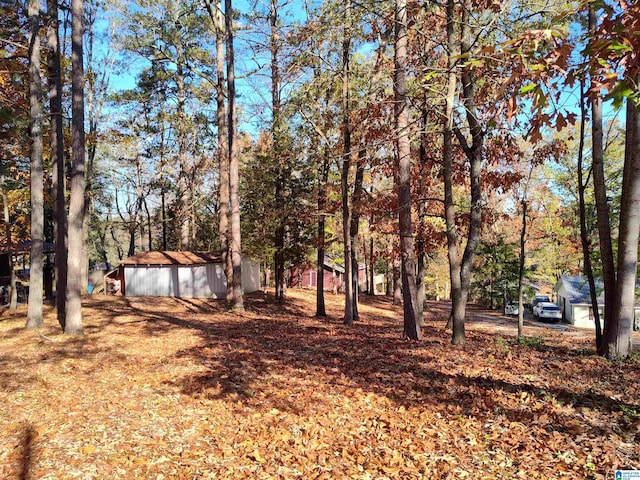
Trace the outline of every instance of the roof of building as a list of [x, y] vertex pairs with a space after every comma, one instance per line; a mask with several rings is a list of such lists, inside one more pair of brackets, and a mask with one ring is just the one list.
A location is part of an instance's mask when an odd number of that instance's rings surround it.
[[[591, 299], [588, 280], [586, 276], [571, 276], [561, 275], [558, 283], [562, 283], [567, 293], [567, 299], [573, 304], [589, 304]], [[604, 304], [604, 286], [602, 280], [596, 277], [595, 284], [598, 304]], [[636, 280], [636, 305], [640, 305], [640, 278]]]
[[[563, 286], [567, 294], [567, 299], [573, 304], [587, 304], [591, 302], [591, 299], [588, 280], [586, 276], [573, 276], [561, 275], [559, 281]], [[603, 305], [604, 301], [604, 293], [603, 282], [599, 279], [595, 279], [595, 283], [598, 303]]]
[[324, 263], [324, 267], [329, 270], [334, 270], [339, 273], [344, 273], [345, 271], [344, 267], [335, 263], [329, 259], [325, 258]]
[[120, 265], [197, 265], [215, 263], [221, 263], [220, 257], [211, 253], [205, 252], [196, 252], [184, 251], [180, 252], [172, 251], [149, 251], [147, 252], [141, 252], [120, 261]]

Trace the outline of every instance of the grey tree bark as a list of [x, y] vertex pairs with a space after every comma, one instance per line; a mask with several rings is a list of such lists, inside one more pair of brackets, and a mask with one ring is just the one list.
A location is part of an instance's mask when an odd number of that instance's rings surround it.
[[225, 20], [220, 0], [214, 6], [207, 0], [205, 3], [215, 31], [216, 59], [216, 74], [217, 78], [216, 89], [216, 101], [217, 111], [216, 115], [218, 151], [219, 181], [218, 199], [219, 203], [219, 238], [222, 264], [224, 269], [227, 285], [226, 301], [227, 305], [231, 305], [233, 297], [233, 267], [231, 259], [230, 243], [229, 180], [229, 154], [228, 143], [227, 110], [225, 104], [226, 79], [225, 74], [225, 57], [224, 53], [225, 43]]
[[71, 5], [72, 13], [72, 159], [70, 189], [68, 236], [68, 275], [67, 280], [65, 334], [79, 334], [83, 333], [82, 316], [82, 291], [83, 267], [84, 263], [82, 257], [84, 239], [83, 232], [83, 223], [85, 208], [85, 143], [84, 120], [84, 79], [83, 56], [83, 0], [72, 0]]
[[[462, 259], [458, 259], [457, 246], [453, 256], [451, 249], [450, 230], [455, 230], [455, 210], [451, 193], [451, 184], [449, 184], [449, 195], [445, 194], [445, 213], [447, 224], [451, 278], [452, 313], [451, 317], [452, 329], [452, 343], [458, 345], [465, 344], [464, 322], [474, 256], [480, 237], [480, 231], [482, 220], [482, 197], [481, 182], [482, 158], [485, 132], [479, 120], [475, 99], [475, 80], [470, 67], [462, 67], [460, 77], [462, 86], [463, 102], [466, 122], [471, 140], [470, 145], [466, 137], [453, 123], [452, 111], [448, 119], [469, 163], [470, 196], [469, 227]], [[466, 0], [463, 5], [460, 25], [461, 31], [460, 51], [462, 55], [470, 54], [473, 43], [471, 19], [472, 3]], [[447, 22], [448, 42], [454, 39], [449, 34], [449, 29], [453, 35], [454, 10], [453, 1], [447, 4]], [[457, 235], [454, 231], [452, 237], [457, 243]], [[449, 62], [453, 60], [449, 51]], [[457, 274], [459, 264], [459, 281]], [[445, 192], [447, 187], [445, 182]]]
[[587, 119], [585, 104], [584, 84], [581, 81], [580, 90], [580, 98], [581, 122], [579, 134], [578, 159], [577, 163], [578, 185], [579, 209], [580, 234], [583, 256], [583, 269], [588, 281], [592, 308], [596, 330], [596, 347], [599, 351], [602, 347], [602, 329], [594, 275], [591, 259], [591, 246], [586, 223], [586, 211], [585, 192], [587, 183], [584, 178], [583, 167], [585, 132], [585, 126]]
[[318, 164], [318, 200], [317, 198], [318, 218], [317, 233], [318, 237], [317, 260], [317, 277], [316, 300], [316, 316], [321, 317], [327, 317], [324, 296], [324, 270], [325, 248], [325, 214], [328, 177], [329, 173], [330, 161], [328, 146], [325, 146], [322, 157]]
[[360, 148], [358, 155], [352, 198], [350, 226], [350, 233], [352, 284], [353, 318], [359, 320], [358, 304], [359, 288], [359, 270], [358, 257], [359, 237], [358, 239], [360, 219], [359, 211], [361, 203], [363, 191], [364, 171], [364, 163], [365, 149]]
[[231, 253], [233, 270], [232, 279], [233, 297], [231, 307], [234, 311], [244, 311], [243, 294], [241, 280], [242, 259], [239, 196], [238, 190], [239, 186], [239, 155], [237, 141], [237, 116], [235, 98], [236, 93], [235, 86], [235, 68], [232, 0], [225, 0], [226, 51], [227, 71], [228, 111], [228, 135], [230, 199], [231, 229]]
[[[633, 99], [629, 98], [627, 102], [625, 157], [623, 177], [618, 245], [617, 272], [617, 283], [612, 314], [610, 318], [605, 317], [605, 327], [603, 337], [603, 352], [609, 359], [624, 358], [628, 357], [632, 350], [632, 344], [636, 282], [638, 263], [638, 250], [640, 231], [640, 112]], [[633, 82], [637, 87], [639, 78], [634, 78]]]
[[17, 295], [16, 274], [14, 268], [13, 241], [12, 240], [10, 215], [9, 210], [9, 204], [6, 183], [7, 179], [3, 174], [0, 179], [0, 192], [3, 204], [3, 219], [5, 227], [5, 239], [7, 247], [9, 251], [8, 257], [9, 259], [10, 281], [10, 291], [9, 308], [12, 312], [17, 309]]
[[343, 216], [342, 220], [344, 249], [344, 262], [345, 276], [344, 280], [345, 298], [345, 307], [344, 324], [349, 325], [353, 324], [354, 319], [353, 302], [353, 292], [351, 252], [351, 238], [350, 234], [351, 212], [349, 201], [349, 177], [351, 161], [351, 138], [350, 109], [350, 74], [351, 36], [350, 20], [351, 0], [347, 0], [345, 25], [343, 29], [342, 56], [342, 120], [343, 152], [341, 178], [342, 212]]
[[57, 0], [47, 0], [47, 7], [49, 19], [48, 30], [48, 68], [50, 112], [50, 143], [52, 172], [51, 172], [55, 214], [54, 216], [55, 256], [54, 262], [56, 287], [56, 302], [57, 318], [60, 325], [64, 331], [67, 272], [67, 248], [66, 244], [67, 230], [67, 216], [65, 196], [65, 184], [66, 180], [65, 169], [63, 125], [62, 110], [62, 82], [60, 52], [58, 11]]
[[394, 107], [396, 144], [398, 163], [398, 181], [397, 186], [399, 227], [402, 263], [402, 276], [404, 323], [404, 337], [414, 340], [419, 340], [421, 336], [417, 303], [417, 295], [413, 230], [411, 214], [411, 167], [409, 129], [409, 121], [405, 72], [407, 61], [407, 7], [406, 0], [396, 0], [395, 9], [395, 37], [394, 60], [395, 71], [394, 80], [395, 108]]
[[[604, 309], [605, 329], [607, 320], [612, 318], [616, 292], [616, 281], [615, 264], [612, 240], [612, 235], [609, 217], [610, 215], [604, 169], [603, 131], [602, 118], [602, 98], [596, 94], [592, 99], [591, 117], [592, 125], [592, 168], [599, 242], [603, 276], [605, 304]], [[589, 16], [589, 30], [594, 33], [597, 25], [595, 8], [590, 3]], [[593, 90], [598, 91], [600, 90], [592, 83]]]
[[[281, 155], [282, 151], [281, 132], [282, 128], [280, 83], [280, 44], [278, 28], [279, 24], [279, 17], [277, 0], [271, 0], [269, 20], [270, 24], [270, 41], [269, 45], [271, 57], [271, 86], [272, 116], [271, 135], [273, 160], [275, 164], [275, 193], [274, 200], [276, 209], [281, 212], [285, 211], [286, 166], [282, 164]], [[275, 248], [274, 261], [275, 295], [278, 304], [284, 304], [285, 274], [285, 220], [283, 214], [278, 218], [274, 234], [274, 244]]]
[[456, 52], [455, 29], [455, 0], [448, 0], [446, 8], [447, 54], [447, 91], [445, 99], [445, 110], [443, 130], [443, 167], [444, 201], [448, 259], [450, 276], [450, 294], [452, 305], [452, 311], [448, 322], [453, 328], [452, 338], [454, 343], [464, 343], [465, 334], [464, 317], [464, 309], [460, 310], [462, 303], [461, 269], [457, 235], [455, 206], [453, 196], [453, 154], [454, 120], [453, 116], [455, 96], [457, 84], [456, 63], [454, 59]]
[[29, 80], [31, 153], [30, 168], [31, 218], [31, 240], [28, 307], [26, 328], [34, 328], [43, 326], [43, 264], [44, 256], [43, 252], [44, 242], [44, 179], [43, 156], [42, 107], [41, 53], [39, 32], [40, 22], [40, 0], [30, 0], [28, 8], [29, 26]]

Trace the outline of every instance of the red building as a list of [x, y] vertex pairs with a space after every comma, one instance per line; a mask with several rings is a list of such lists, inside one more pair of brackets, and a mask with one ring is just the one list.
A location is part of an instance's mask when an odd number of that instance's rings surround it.
[[[288, 273], [287, 284], [289, 288], [317, 288], [317, 278], [318, 274], [316, 264], [307, 263], [293, 266], [288, 269]], [[336, 292], [342, 291], [344, 280], [344, 268], [340, 265], [333, 263], [330, 259], [326, 259], [323, 266], [324, 284], [324, 290]], [[364, 264], [359, 264], [358, 278], [358, 282], [361, 288], [366, 287], [366, 281]]]

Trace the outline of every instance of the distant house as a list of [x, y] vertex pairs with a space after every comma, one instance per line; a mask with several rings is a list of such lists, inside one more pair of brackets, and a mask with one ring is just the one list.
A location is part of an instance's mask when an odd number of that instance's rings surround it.
[[[127, 296], [168, 296], [188, 298], [226, 298], [226, 281], [220, 257], [209, 253], [197, 252], [149, 251], [151, 252], [142, 252], [121, 261], [118, 269], [108, 274], [107, 284], [118, 284], [121, 293]], [[242, 264], [242, 284], [245, 294], [257, 291], [260, 287], [260, 275], [259, 266], [248, 258], [244, 258]]]
[[[555, 288], [557, 295], [557, 303], [560, 307], [563, 314], [563, 319], [576, 326], [595, 329], [595, 324], [589, 289], [589, 284], [586, 276], [563, 276], [559, 278]], [[596, 278], [595, 283], [597, 295], [598, 309], [602, 318], [604, 310], [604, 290], [602, 280]], [[640, 303], [637, 297], [635, 312], [635, 329], [640, 328]]]
[[[287, 284], [289, 288], [316, 288], [318, 275], [316, 263], [305, 262], [301, 264], [292, 266], [288, 269], [287, 278]], [[344, 277], [345, 271], [343, 266], [337, 264], [330, 259], [326, 258], [323, 266], [324, 286], [324, 290], [337, 292], [343, 290]], [[359, 264], [358, 278], [358, 282], [361, 288], [366, 287], [366, 280], [364, 264]]]

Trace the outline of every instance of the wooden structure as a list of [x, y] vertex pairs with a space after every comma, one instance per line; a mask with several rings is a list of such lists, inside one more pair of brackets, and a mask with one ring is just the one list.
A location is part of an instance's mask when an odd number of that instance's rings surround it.
[[[287, 284], [289, 288], [316, 288], [318, 275], [316, 263], [305, 262], [301, 264], [292, 266], [288, 269], [287, 280]], [[337, 292], [342, 290], [345, 272], [343, 267], [335, 263], [329, 259], [325, 259], [323, 267], [324, 285], [324, 290]], [[366, 288], [366, 277], [364, 264], [359, 264], [358, 279], [358, 283], [361, 289]]]

